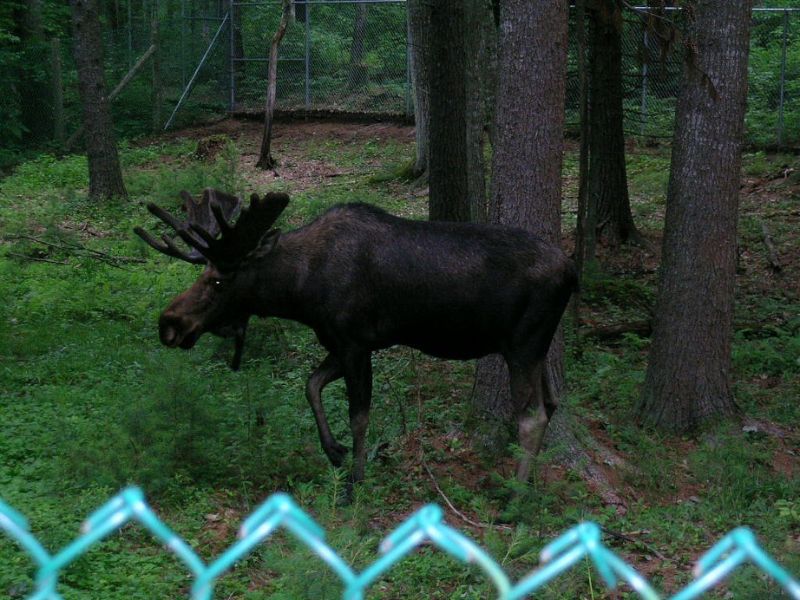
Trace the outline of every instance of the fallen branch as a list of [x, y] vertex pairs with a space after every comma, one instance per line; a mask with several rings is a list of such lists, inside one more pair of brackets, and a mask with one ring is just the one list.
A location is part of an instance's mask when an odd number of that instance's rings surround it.
[[[32, 236], [24, 234], [17, 234], [6, 237], [6, 239], [19, 240], [26, 240], [41, 244], [51, 248], [68, 251], [77, 251], [82, 253], [86, 256], [119, 268], [121, 264], [128, 263], [146, 263], [145, 259], [134, 257], [113, 255], [77, 244], [73, 244], [65, 242], [57, 243]], [[57, 262], [54, 264], [67, 264]]]
[[666, 556], [661, 553], [648, 544], [642, 541], [629, 536], [622, 533], [611, 530], [606, 527], [600, 526], [603, 532], [615, 538], [630, 542], [639, 546], [645, 549], [651, 554], [662, 560], [666, 560]]
[[[149, 58], [153, 55], [156, 50], [156, 45], [151, 45], [148, 49], [139, 59], [128, 72], [107, 97], [106, 99], [109, 103], [113, 102], [124, 89]], [[82, 124], [67, 140], [64, 145], [65, 150], [69, 150], [72, 146], [84, 132], [84, 125]]]
[[619, 338], [628, 333], [632, 333], [644, 337], [650, 336], [652, 332], [652, 322], [649, 320], [635, 321], [616, 325], [596, 327], [591, 329], [578, 330], [581, 338], [594, 338], [603, 341], [608, 341]]
[[477, 522], [472, 520], [457, 509], [440, 487], [432, 471], [422, 457], [421, 462], [427, 472], [436, 490], [443, 499], [452, 512], [458, 517], [468, 524], [474, 527], [481, 528], [512, 529], [511, 527], [503, 525], [491, 525]]
[[30, 256], [11, 252], [7, 255], [26, 260], [37, 262], [41, 262], [60, 265], [68, 265], [69, 263], [65, 261], [57, 261], [49, 259]]

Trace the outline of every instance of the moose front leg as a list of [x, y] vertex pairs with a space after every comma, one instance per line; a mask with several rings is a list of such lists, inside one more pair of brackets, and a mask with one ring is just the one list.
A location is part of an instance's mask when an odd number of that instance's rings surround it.
[[332, 464], [336, 467], [341, 466], [347, 453], [348, 449], [336, 441], [330, 430], [322, 402], [322, 391], [326, 385], [342, 377], [343, 373], [338, 359], [330, 353], [311, 375], [308, 380], [306, 387], [306, 397], [312, 409], [318, 430], [322, 448]]
[[352, 485], [363, 480], [364, 476], [366, 460], [366, 433], [368, 427], [372, 388], [371, 353], [367, 352], [351, 353], [344, 361], [343, 367], [348, 396], [350, 425], [353, 439], [353, 467], [348, 488], [348, 496], [352, 491]]

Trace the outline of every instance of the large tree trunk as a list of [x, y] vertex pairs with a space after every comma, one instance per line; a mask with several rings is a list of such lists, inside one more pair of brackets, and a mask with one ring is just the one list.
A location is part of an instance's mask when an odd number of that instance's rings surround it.
[[467, 131], [466, 135], [468, 170], [468, 191], [470, 206], [470, 220], [477, 222], [486, 222], [488, 218], [488, 204], [484, 158], [484, 138], [491, 112], [490, 103], [494, 98], [492, 87], [495, 83], [492, 73], [492, 55], [495, 43], [495, 31], [490, 0], [467, 0], [465, 4], [466, 31], [468, 36], [465, 43], [466, 57], [466, 119]]
[[[561, 243], [561, 178], [567, 46], [567, 4], [560, 2], [530, 2], [526, 0], [500, 0], [498, 52], [498, 76], [489, 214], [490, 222], [524, 228], [555, 243]], [[475, 413], [489, 423], [483, 441], [487, 448], [498, 452], [505, 449], [509, 437], [501, 435], [511, 423], [513, 412], [509, 391], [508, 373], [503, 359], [497, 355], [478, 360], [472, 402]], [[563, 391], [563, 343], [560, 333], [554, 341], [548, 356], [548, 375], [554, 396], [559, 399]]]
[[414, 101], [416, 156], [412, 171], [413, 176], [418, 178], [427, 176], [429, 156], [429, 132], [430, 116], [429, 111], [431, 42], [431, 8], [427, 0], [408, 0], [408, 35], [410, 51], [410, 70]]
[[689, 48], [677, 109], [663, 246], [663, 254], [650, 357], [638, 414], [646, 421], [664, 429], [679, 432], [691, 430], [706, 420], [736, 413], [730, 378], [737, 219], [743, 125], [747, 94], [747, 65], [752, 0], [703, 0], [695, 3]]
[[96, 199], [126, 196], [118, 155], [109, 103], [106, 94], [103, 67], [101, 30], [96, 0], [71, 0], [74, 34], [74, 53], [78, 71], [79, 92], [83, 108], [84, 123], [89, 172], [89, 196]]
[[591, 11], [589, 116], [590, 122], [589, 129], [588, 216], [587, 223], [593, 226], [594, 232], [587, 232], [586, 256], [590, 261], [594, 256], [594, 241], [600, 239], [613, 246], [639, 237], [631, 213], [626, 174], [623, 117], [622, 49], [622, 6], [620, 0], [598, 0]]
[[44, 38], [41, 0], [25, 0], [25, 6], [20, 11], [18, 18], [18, 33], [23, 43], [24, 59], [20, 73], [21, 119], [27, 131], [27, 138], [36, 141], [42, 141], [49, 138], [53, 130], [51, 97], [46, 78], [39, 69], [30, 67], [34, 64], [46, 64], [49, 48]]
[[466, 29], [465, 8], [462, 0], [443, 0], [431, 6], [431, 80], [430, 101], [429, 216], [431, 220], [468, 221], [470, 217], [468, 174], [466, 108]]
[[[429, 212], [430, 220], [467, 221], [473, 218], [473, 213], [485, 204], [485, 177], [480, 147], [482, 136], [476, 132], [476, 127], [482, 131], [483, 115], [475, 97], [482, 87], [473, 82], [478, 54], [474, 49], [481, 32], [469, 26], [481, 0], [446, 0], [431, 5], [430, 103]], [[474, 121], [481, 118], [477, 127]]]

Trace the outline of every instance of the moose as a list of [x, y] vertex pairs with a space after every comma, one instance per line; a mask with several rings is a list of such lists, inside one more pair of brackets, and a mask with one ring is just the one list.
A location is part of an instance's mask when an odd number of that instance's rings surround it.
[[574, 264], [558, 247], [524, 230], [488, 224], [419, 221], [401, 218], [362, 202], [336, 205], [310, 223], [295, 230], [283, 232], [273, 226], [290, 201], [284, 193], [252, 194], [248, 207], [242, 207], [234, 224], [230, 212], [239, 207], [236, 197], [208, 189], [202, 198], [212, 219], [189, 218], [183, 222], [152, 202], [147, 209], [172, 229], [191, 251], [184, 251], [165, 234], [159, 241], [138, 226], [134, 231], [156, 251], [188, 262], [206, 264], [197, 282], [174, 299], [159, 317], [159, 340], [168, 347], [192, 348], [204, 332], [237, 339], [238, 357], [250, 316], [287, 318], [311, 327], [328, 354], [307, 380], [305, 395], [313, 411], [323, 451], [334, 466], [341, 466], [348, 450], [333, 437], [322, 404], [322, 390], [330, 383], [344, 377], [353, 445], [351, 484], [363, 480], [366, 460], [365, 440], [372, 394], [371, 353], [395, 345], [406, 345], [438, 358], [466, 360], [497, 353], [503, 356], [509, 368], [512, 401], [523, 455], [515, 473], [521, 481], [528, 481], [531, 458], [537, 454], [556, 402], [547, 382], [543, 361], [577, 280]]

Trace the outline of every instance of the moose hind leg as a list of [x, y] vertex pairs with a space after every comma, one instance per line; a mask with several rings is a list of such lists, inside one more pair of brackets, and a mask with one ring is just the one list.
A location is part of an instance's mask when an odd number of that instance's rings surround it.
[[535, 456], [539, 453], [547, 426], [554, 408], [551, 402], [546, 401], [545, 379], [546, 375], [543, 361], [538, 361], [532, 365], [520, 366], [510, 366], [511, 382], [511, 392], [517, 415], [519, 443], [522, 449], [522, 455], [518, 464], [516, 476], [518, 481], [526, 483], [529, 479], [532, 462]]
[[322, 402], [322, 391], [326, 385], [342, 377], [343, 373], [338, 359], [330, 353], [309, 377], [306, 387], [306, 397], [312, 409], [318, 430], [322, 448], [331, 463], [336, 467], [342, 466], [348, 448], [337, 442], [331, 432]]
[[366, 436], [369, 420], [369, 411], [371, 403], [372, 385], [371, 357], [369, 352], [355, 354], [348, 358], [344, 367], [345, 375], [344, 374], [348, 394], [350, 423], [353, 440], [353, 466], [348, 493], [352, 492], [352, 484], [362, 481], [364, 477], [366, 461]]

